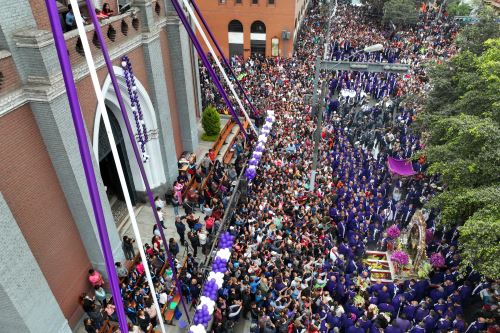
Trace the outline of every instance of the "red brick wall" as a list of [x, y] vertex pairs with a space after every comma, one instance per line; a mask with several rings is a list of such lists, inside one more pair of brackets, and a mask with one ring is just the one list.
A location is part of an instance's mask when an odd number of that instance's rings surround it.
[[16, 67], [13, 61], [11, 56], [5, 57], [7, 58], [0, 59], [0, 72], [3, 76], [0, 80], [3, 80], [0, 83], [0, 95], [1, 95], [20, 87], [21, 83], [19, 76], [18, 76]]
[[[267, 5], [267, 0], [259, 0], [259, 5], [251, 5], [251, 0], [242, 0], [242, 5], [236, 4], [234, 0], [226, 0], [226, 4], [219, 4], [219, 0], [207, 0], [198, 2], [200, 9], [212, 31], [216, 37], [219, 44], [227, 56], [229, 55], [228, 44], [228, 25], [230, 21], [237, 19], [242, 23], [244, 31], [244, 57], [250, 56], [250, 27], [253, 22], [259, 20], [263, 22], [266, 26], [266, 56], [271, 56], [271, 39], [276, 36], [280, 41], [280, 55], [285, 52], [284, 43], [286, 43], [286, 51], [288, 55], [293, 49], [293, 38], [295, 15], [295, 0], [275, 0], [275, 6]], [[281, 40], [281, 32], [286, 29], [291, 32], [291, 39], [287, 41]], [[206, 53], [208, 50], [203, 42], [202, 44]]]
[[73, 314], [79, 311], [78, 298], [82, 292], [88, 290], [87, 273], [90, 266], [89, 260], [61, 188], [29, 105], [25, 105], [0, 118], [0, 132], [2, 136], [0, 143], [0, 155], [2, 159], [0, 166], [0, 188], [13, 214], [66, 318], [70, 319], [70, 326], [76, 323]]

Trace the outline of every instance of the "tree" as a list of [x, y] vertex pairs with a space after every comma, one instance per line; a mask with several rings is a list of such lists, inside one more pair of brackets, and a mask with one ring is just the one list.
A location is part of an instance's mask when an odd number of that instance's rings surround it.
[[500, 93], [500, 38], [489, 39], [475, 26], [465, 28], [458, 38], [463, 44], [461, 51], [450, 60], [443, 64], [431, 67], [429, 74], [432, 89], [428, 96], [425, 111], [419, 116], [416, 130], [422, 131], [422, 137], [425, 141], [425, 147], [422, 152], [426, 157], [429, 164], [428, 173], [439, 174], [444, 190], [430, 200], [427, 206], [440, 211], [440, 226], [458, 226], [459, 234], [459, 247], [462, 259], [461, 266], [462, 271], [470, 267], [487, 277], [495, 279], [500, 277], [500, 194]]
[[428, 112], [426, 116], [447, 115], [457, 115], [461, 113], [479, 116], [485, 116], [493, 118], [496, 122], [500, 124], [500, 94], [498, 94], [500, 82], [500, 68], [498, 64], [500, 60], [500, 38], [484, 41], [483, 52], [478, 55], [467, 49], [463, 50], [449, 61], [443, 64], [433, 66], [429, 71], [429, 75], [433, 88], [427, 101], [427, 110], [433, 112]]
[[467, 50], [479, 56], [484, 51], [485, 47], [484, 42], [489, 39], [500, 38], [500, 30], [496, 21], [498, 16], [496, 14], [493, 9], [486, 6], [480, 9], [478, 17], [479, 19], [479, 23], [467, 25], [458, 36], [457, 41], [458, 46], [463, 50]]
[[468, 219], [464, 226], [459, 228], [460, 238], [459, 250], [461, 249], [462, 271], [464, 267], [471, 267], [488, 278], [493, 279], [500, 279], [500, 207], [496, 206], [481, 210], [475, 213], [472, 217]]
[[429, 124], [429, 131], [431, 135], [424, 152], [430, 164], [429, 172], [433, 174], [440, 174], [444, 183], [452, 190], [465, 187], [474, 188], [500, 182], [500, 127], [489, 118], [483, 118], [462, 114], [461, 115], [441, 118]]
[[447, 13], [451, 16], [468, 16], [472, 10], [471, 6], [458, 0], [455, 0], [448, 4], [447, 9]]
[[215, 136], [219, 134], [221, 129], [221, 125], [220, 116], [216, 109], [212, 106], [211, 105], [206, 107], [202, 115], [202, 125], [206, 135], [211, 136]]
[[398, 27], [413, 25], [417, 23], [419, 16], [414, 0], [388, 0], [383, 6], [383, 22], [387, 23], [391, 22]]

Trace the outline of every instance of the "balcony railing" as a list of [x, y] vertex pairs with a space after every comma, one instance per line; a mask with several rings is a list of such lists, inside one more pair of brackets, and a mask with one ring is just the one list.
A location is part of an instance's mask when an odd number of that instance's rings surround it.
[[[110, 17], [101, 21], [101, 29], [105, 38], [106, 44], [110, 50], [136, 37], [141, 34], [141, 23], [137, 14], [138, 10], [137, 8], [132, 8], [131, 10], [121, 15], [113, 16]], [[71, 62], [73, 66], [85, 61], [82, 43], [77, 30], [73, 30], [65, 33], [65, 39]], [[99, 40], [92, 24], [86, 26], [87, 37], [94, 57], [101, 54]]]

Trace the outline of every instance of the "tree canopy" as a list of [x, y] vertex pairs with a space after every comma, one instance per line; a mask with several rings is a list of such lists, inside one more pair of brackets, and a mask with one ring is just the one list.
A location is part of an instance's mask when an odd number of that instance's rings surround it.
[[385, 2], [383, 6], [383, 22], [386, 23], [392, 22], [395, 26], [400, 27], [412, 25], [417, 24], [419, 16], [415, 1], [411, 0], [390, 0]]
[[459, 246], [462, 258], [462, 270], [471, 267], [488, 278], [500, 278], [500, 176], [500, 42], [498, 24], [495, 22], [495, 32], [491, 31], [490, 21], [486, 20], [483, 11], [480, 23], [465, 27], [458, 37], [459, 53], [444, 64], [436, 64], [429, 71], [432, 87], [427, 99], [426, 111], [420, 116], [418, 122], [419, 130], [425, 131], [427, 137], [423, 151], [429, 163], [428, 174], [439, 174], [444, 190], [428, 203], [428, 207], [438, 209], [441, 213], [440, 226], [459, 226]]

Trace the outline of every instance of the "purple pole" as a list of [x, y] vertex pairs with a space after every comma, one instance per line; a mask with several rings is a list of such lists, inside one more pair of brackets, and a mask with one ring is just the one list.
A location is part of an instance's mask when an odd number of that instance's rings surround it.
[[254, 115], [256, 115], [256, 110], [250, 100], [245, 90], [237, 78], [228, 61], [223, 51], [219, 45], [216, 39], [198, 7], [195, 0], [190, 0], [198, 16], [201, 20], [210, 37], [214, 43], [224, 63], [229, 70], [231, 74], [234, 78], [239, 88], [243, 94], [247, 102], [250, 106]]
[[122, 332], [128, 332], [127, 318], [125, 314], [112, 252], [107, 231], [106, 225], [91, 157], [89, 149], [89, 144], [87, 140], [85, 127], [80, 107], [70, 62], [65, 41], [60, 23], [59, 15], [55, 0], [45, 0], [46, 4], [56, 48], [66, 89], [73, 121], [74, 125], [87, 184], [96, 221], [100, 241], [104, 257], [111, 290], [115, 305], [119, 321], [120, 328]]
[[140, 170], [141, 176], [145, 185], [149, 201], [152, 208], [156, 223], [166, 250], [168, 260], [173, 272], [173, 276], [175, 281], [188, 322], [191, 322], [185, 301], [181, 291], [181, 285], [178, 279], [175, 265], [168, 247], [168, 243], [164, 234], [163, 228], [160, 221], [157, 213], [153, 195], [145, 171], [139, 150], [135, 141], [135, 137], [132, 130], [125, 106], [114, 71], [113, 67], [101, 29], [100, 24], [97, 18], [93, 4], [91, 0], [86, 0], [87, 5], [91, 19], [93, 23], [97, 37], [99, 41], [105, 61], [112, 83], [121, 111], [134, 154]]
[[212, 80], [216, 86], [219, 92], [223, 98], [231, 113], [240, 127], [241, 131], [242, 131], [247, 139], [248, 136], [237, 115], [227, 95], [222, 86], [220, 81], [203, 51], [203, 50], [184, 13], [177, 0], [171, 0], [172, 3], [189, 36], [201, 59], [204, 65], [207, 69]]

